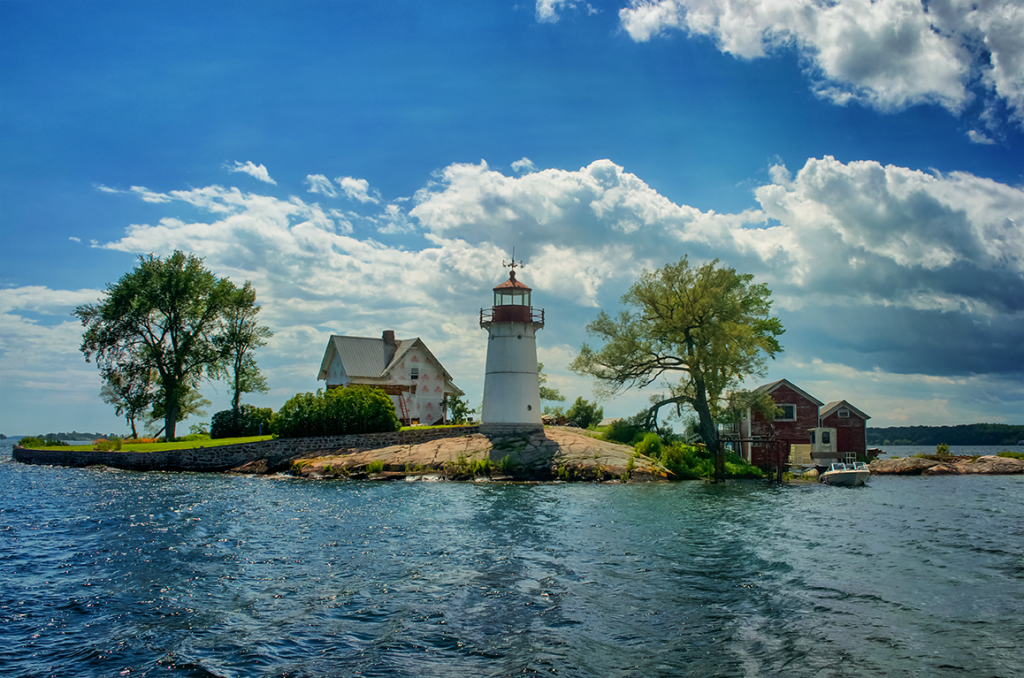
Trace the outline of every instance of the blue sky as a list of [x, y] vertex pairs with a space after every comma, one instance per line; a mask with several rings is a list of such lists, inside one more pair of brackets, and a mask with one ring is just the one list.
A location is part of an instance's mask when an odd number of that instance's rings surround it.
[[[122, 430], [123, 424], [99, 398], [99, 373], [79, 353], [81, 327], [69, 314], [77, 304], [93, 302], [144, 253], [196, 252], [217, 275], [253, 282], [274, 338], [258, 357], [273, 390], [247, 400], [276, 408], [296, 392], [317, 389], [316, 374], [329, 334], [421, 336], [476, 404], [482, 391], [485, 338], [476, 314], [506, 275], [500, 262], [513, 246], [548, 321], [537, 342], [552, 383], [568, 396], [592, 397], [591, 382], [566, 370], [599, 308], [613, 312], [637, 272], [688, 256], [694, 263], [716, 258], [770, 285], [786, 351], [751, 385], [786, 377], [824, 401], [844, 398], [872, 416], [872, 426], [1024, 421], [1024, 40], [1024, 9], [1015, 3], [811, 2], [664, 0], [493, 2], [41, 2], [0, 1], [0, 430], [10, 435], [57, 430]], [[647, 402], [648, 392], [631, 392], [603, 403], [608, 415], [632, 415]], [[229, 406], [226, 386], [210, 384], [211, 413]]]

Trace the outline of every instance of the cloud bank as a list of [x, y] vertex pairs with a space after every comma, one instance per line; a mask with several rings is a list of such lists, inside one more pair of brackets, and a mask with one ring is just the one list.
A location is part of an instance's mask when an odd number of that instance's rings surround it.
[[760, 58], [780, 49], [795, 48], [806, 61], [817, 95], [841, 105], [854, 100], [884, 110], [900, 109], [918, 103], [936, 103], [958, 115], [972, 99], [974, 86], [995, 94], [1019, 125], [1024, 125], [1024, 5], [1010, 0], [977, 3], [960, 0], [924, 3], [917, 0], [837, 0], [825, 3], [805, 0], [633, 0], [619, 12], [620, 26], [634, 41], [644, 42], [676, 30], [714, 40], [721, 51], [745, 59]]
[[[331, 332], [377, 337], [382, 329], [394, 329], [399, 337], [421, 336], [470, 393], [480, 388], [484, 354], [476, 315], [503, 274], [498, 264], [514, 244], [527, 265], [523, 275], [549, 311], [542, 358], [556, 378], [571, 384], [563, 366], [585, 337], [583, 328], [598, 307], [615, 310], [618, 298], [643, 267], [653, 268], [686, 255], [695, 263], [716, 258], [769, 284], [786, 331], [784, 365], [826, 381], [846, 371], [874, 384], [914, 386], [922, 403], [936, 398], [928, 389], [953, 389], [963, 398], [1024, 401], [1024, 190], [966, 173], [941, 174], [865, 161], [845, 163], [828, 157], [808, 159], [794, 174], [780, 164], [769, 169], [770, 180], [753, 189], [751, 209], [728, 215], [676, 204], [609, 159], [597, 160], [577, 170], [541, 169], [510, 177], [481, 163], [448, 165], [412, 197], [408, 212], [393, 202], [354, 200], [358, 209], [339, 210], [331, 202], [353, 203], [340, 181], [306, 180], [321, 202], [219, 186], [163, 191], [140, 187], [111, 194], [157, 205], [166, 215], [155, 223], [130, 225], [122, 238], [97, 245], [108, 250], [166, 255], [176, 249], [197, 253], [216, 274], [254, 282], [264, 309], [260, 318], [277, 333], [260, 358], [279, 396], [315, 387], [313, 369]], [[55, 324], [53, 317], [100, 296], [97, 290], [66, 291], [24, 287], [0, 290], [0, 368], [20, 382], [59, 386], [53, 367], [62, 361], [78, 376], [90, 371], [77, 354], [80, 328], [70, 320]], [[352, 185], [358, 195], [378, 195], [366, 182]]]

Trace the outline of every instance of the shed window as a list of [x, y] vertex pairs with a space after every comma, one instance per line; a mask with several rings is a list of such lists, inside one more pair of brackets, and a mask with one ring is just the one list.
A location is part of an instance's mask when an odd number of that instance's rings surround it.
[[776, 421], [796, 421], [796, 405], [792, 404], [779, 404], [778, 407], [782, 410], [782, 414], [776, 417]]
[[838, 412], [838, 418], [849, 418], [850, 413], [848, 409], [840, 409]]

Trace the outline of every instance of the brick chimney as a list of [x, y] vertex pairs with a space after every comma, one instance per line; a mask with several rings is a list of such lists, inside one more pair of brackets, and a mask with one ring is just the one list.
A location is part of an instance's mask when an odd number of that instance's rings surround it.
[[393, 330], [384, 330], [382, 334], [382, 338], [387, 347], [388, 361], [392, 358], [397, 350], [397, 343], [395, 339], [395, 334]]

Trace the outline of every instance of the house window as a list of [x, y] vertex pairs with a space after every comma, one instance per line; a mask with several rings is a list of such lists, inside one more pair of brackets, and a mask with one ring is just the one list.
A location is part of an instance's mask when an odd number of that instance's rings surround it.
[[415, 380], [419, 379], [419, 373], [418, 368], [413, 367], [415, 368], [411, 368], [410, 377], [410, 379]]
[[840, 409], [838, 412], [838, 418], [849, 418], [849, 410], [845, 409]]
[[779, 404], [778, 407], [782, 410], [782, 414], [775, 418], [776, 421], [796, 421], [796, 405], [792, 404]]

